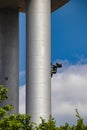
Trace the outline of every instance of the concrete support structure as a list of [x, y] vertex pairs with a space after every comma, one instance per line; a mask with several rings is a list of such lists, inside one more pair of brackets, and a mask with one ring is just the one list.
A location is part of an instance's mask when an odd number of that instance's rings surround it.
[[31, 114], [32, 118], [32, 120], [36, 122], [37, 123], [39, 123], [41, 117], [48, 119], [51, 113], [51, 87], [50, 56], [50, 13], [59, 8], [63, 5], [69, 1], [70, 0], [0, 0], [0, 84], [2, 84], [9, 88], [8, 99], [4, 104], [13, 104], [14, 108], [13, 112], [11, 113], [18, 113], [19, 101], [19, 88], [18, 90], [19, 82], [19, 25], [18, 27], [19, 21], [19, 16], [18, 12], [20, 11], [25, 12], [27, 17], [26, 21], [27, 21], [26, 25], [27, 29], [27, 39], [26, 62], [27, 60], [26, 67], [26, 112], [27, 114]]
[[50, 16], [51, 8], [50, 10], [51, 5], [50, 4], [50, 0], [32, 0], [30, 1], [28, 0], [27, 7], [27, 26], [26, 24], [27, 28], [27, 55], [26, 59], [27, 61], [26, 74], [27, 72], [26, 79], [27, 77], [26, 84], [26, 113], [32, 115], [32, 120], [38, 123], [40, 119], [40, 117], [42, 117], [46, 119], [48, 119], [51, 113], [51, 83], [50, 64]]
[[19, 88], [18, 90], [19, 82], [19, 25], [18, 27], [19, 21], [19, 16], [18, 11], [11, 9], [0, 9], [0, 84], [2, 84], [7, 87], [8, 87], [9, 90], [8, 95], [9, 98], [8, 99], [4, 104], [11, 104], [15, 107], [14, 108], [12, 112], [13, 113], [18, 113], [19, 105]]

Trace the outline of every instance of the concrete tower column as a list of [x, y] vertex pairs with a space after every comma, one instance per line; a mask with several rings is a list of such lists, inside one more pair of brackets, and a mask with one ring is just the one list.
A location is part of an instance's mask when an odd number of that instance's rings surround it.
[[50, 65], [50, 4], [51, 0], [27, 0], [27, 12], [26, 10], [27, 16], [27, 20], [26, 18], [27, 24], [26, 23], [27, 33], [27, 47], [26, 45], [27, 51], [26, 57], [27, 62], [26, 71], [26, 112], [27, 114], [31, 114], [32, 118], [32, 120], [38, 123], [39, 123], [40, 119], [40, 117], [42, 117], [46, 119], [48, 119], [50, 114], [51, 114], [51, 84]]
[[13, 108], [12, 113], [18, 113], [19, 105], [19, 87], [18, 89], [19, 83], [19, 24], [18, 26], [19, 22], [19, 16], [18, 11], [10, 9], [0, 9], [0, 84], [2, 84], [7, 87], [9, 91], [8, 93], [8, 97], [9, 97], [7, 101], [2, 104], [2, 105], [11, 104], [14, 106], [14, 110]]

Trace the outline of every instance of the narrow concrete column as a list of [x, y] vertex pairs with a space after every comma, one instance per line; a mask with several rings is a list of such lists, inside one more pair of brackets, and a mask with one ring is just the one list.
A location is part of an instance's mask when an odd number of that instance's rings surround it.
[[27, 62], [26, 71], [26, 109], [27, 114], [31, 114], [32, 118], [32, 120], [38, 123], [40, 122], [40, 117], [42, 117], [46, 119], [46, 120], [48, 119], [50, 114], [51, 114], [51, 84], [50, 65], [50, 1], [52, 0], [27, 0], [27, 23], [26, 27], [27, 29], [27, 47], [26, 45], [27, 51], [26, 57]]
[[19, 16], [18, 11], [9, 9], [0, 9], [0, 84], [2, 84], [7, 87], [9, 91], [8, 93], [8, 97], [9, 97], [7, 101], [2, 104], [2, 105], [11, 104], [14, 106], [14, 110], [12, 110], [12, 113], [18, 113], [19, 103], [19, 87], [18, 89], [19, 83], [19, 24], [18, 26], [19, 22]]

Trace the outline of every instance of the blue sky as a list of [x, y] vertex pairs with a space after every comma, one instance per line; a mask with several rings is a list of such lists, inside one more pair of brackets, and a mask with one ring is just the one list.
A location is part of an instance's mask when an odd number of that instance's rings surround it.
[[[75, 63], [79, 60], [80, 56], [86, 58], [87, 56], [86, 45], [87, 47], [87, 0], [71, 0], [70, 2], [61, 8], [57, 10], [53, 13], [51, 15], [51, 42], [51, 61], [53, 62], [57, 59], [63, 60], [68, 59], [70, 62]], [[26, 18], [25, 14], [21, 13], [20, 16], [20, 44], [21, 42], [20, 50], [21, 48], [20, 54], [21, 58], [20, 65], [20, 70], [25, 70], [25, 57], [26, 51], [25, 47], [26, 39], [26, 27], [25, 29], [26, 23]]]
[[[72, 0], [64, 6], [58, 10], [51, 14], [51, 41], [51, 60], [53, 63], [57, 61], [61, 61], [63, 65], [63, 67], [60, 72], [55, 75], [52, 79], [52, 110], [53, 115], [57, 121], [57, 125], [63, 124], [67, 121], [71, 124], [75, 123], [76, 119], [74, 115], [75, 115], [75, 108], [78, 108], [82, 116], [85, 120], [86, 124], [87, 122], [87, 116], [86, 118], [87, 112], [87, 104], [86, 102], [87, 98], [86, 94], [87, 90], [87, 43], [87, 0]], [[19, 22], [20, 28], [20, 60], [20, 86], [24, 86], [20, 88], [20, 110], [23, 114], [24, 108], [24, 99], [25, 93], [24, 95], [25, 85], [25, 75], [26, 61], [25, 57], [26, 53], [26, 45], [25, 47], [26, 39], [26, 31], [25, 27], [26, 23], [26, 18], [25, 14], [21, 13], [20, 14], [20, 24]]]
[[[60, 59], [62, 60], [67, 59], [71, 62], [73, 63], [77, 62], [78, 58], [79, 57], [84, 55], [84, 57], [87, 57], [87, 52], [86, 48], [87, 44], [87, 0], [71, 0], [71, 2], [70, 2], [52, 14], [52, 54], [52, 61], [55, 61], [56, 59]], [[54, 53], [55, 52], [57, 53]]]

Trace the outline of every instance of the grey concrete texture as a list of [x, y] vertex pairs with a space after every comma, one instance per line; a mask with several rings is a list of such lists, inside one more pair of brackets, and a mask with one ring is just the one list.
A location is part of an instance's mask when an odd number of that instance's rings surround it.
[[27, 114], [31, 114], [32, 118], [33, 121], [39, 123], [40, 121], [40, 117], [42, 117], [46, 119], [46, 121], [49, 117], [51, 113], [51, 83], [50, 64], [50, 14], [51, 11], [50, 6], [50, 0], [44, 0], [43, 2], [39, 0], [33, 0], [29, 3], [27, 3], [27, 20], [26, 18], [27, 23], [26, 27], [27, 31], [27, 45], [26, 59], [27, 63], [26, 70], [26, 112]]
[[19, 105], [19, 87], [18, 89], [19, 85], [19, 16], [18, 11], [6, 9], [0, 9], [0, 84], [2, 84], [6, 87], [7, 87], [9, 91], [8, 93], [8, 97], [9, 97], [7, 101], [2, 103], [2, 105], [7, 104], [12, 104], [14, 106], [14, 110], [13, 108], [12, 113], [18, 113]]

